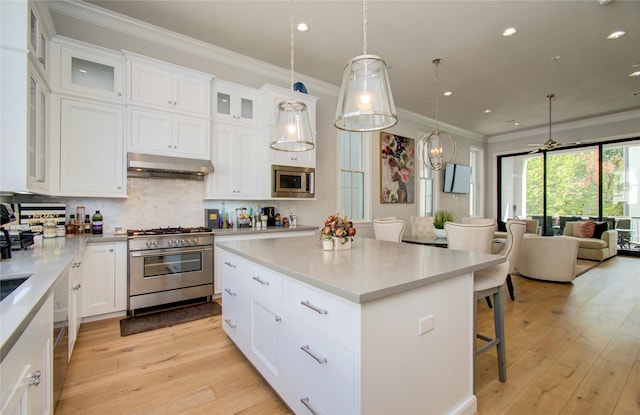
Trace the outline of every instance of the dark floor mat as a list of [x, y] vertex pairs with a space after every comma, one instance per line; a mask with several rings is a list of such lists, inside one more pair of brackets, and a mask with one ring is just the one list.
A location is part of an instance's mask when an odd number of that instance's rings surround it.
[[161, 311], [150, 314], [133, 317], [120, 320], [120, 328], [121, 336], [126, 336], [184, 323], [221, 314], [222, 310], [221, 305], [214, 301], [202, 304], [194, 305], [165, 311]]

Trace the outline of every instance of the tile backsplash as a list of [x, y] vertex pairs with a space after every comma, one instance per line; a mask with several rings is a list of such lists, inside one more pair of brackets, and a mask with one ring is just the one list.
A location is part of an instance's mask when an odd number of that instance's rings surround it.
[[128, 199], [80, 198], [56, 198], [34, 195], [15, 195], [11, 201], [15, 203], [56, 201], [66, 204], [67, 220], [70, 214], [75, 212], [77, 206], [84, 206], [87, 214], [92, 215], [99, 209], [103, 217], [103, 227], [105, 234], [113, 233], [116, 226], [125, 229], [140, 229], [158, 227], [178, 226], [189, 227], [204, 226], [204, 208], [213, 208], [223, 210], [230, 214], [237, 208], [242, 207], [254, 209], [258, 206], [276, 206], [276, 212], [282, 215], [297, 214], [297, 201], [231, 201], [203, 200], [203, 182], [189, 180], [165, 179], [128, 178]]

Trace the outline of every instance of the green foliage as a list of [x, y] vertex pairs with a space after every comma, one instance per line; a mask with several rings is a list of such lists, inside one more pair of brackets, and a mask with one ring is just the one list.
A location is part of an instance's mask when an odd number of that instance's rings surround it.
[[[598, 153], [596, 149], [556, 154], [552, 152], [547, 154], [547, 212], [548, 216], [561, 215], [582, 215], [597, 216], [599, 199], [598, 172]], [[615, 173], [624, 169], [624, 155], [622, 147], [603, 150], [602, 178], [603, 214], [607, 216], [618, 216], [623, 215], [623, 204], [614, 201], [615, 192], [620, 186], [620, 175]], [[526, 186], [526, 211], [530, 214], [543, 214], [543, 157], [527, 159], [525, 180]]]
[[452, 211], [442, 210], [438, 211], [436, 211], [434, 217], [434, 227], [437, 229], [443, 229], [446, 222], [453, 222], [454, 220], [454, 215]]

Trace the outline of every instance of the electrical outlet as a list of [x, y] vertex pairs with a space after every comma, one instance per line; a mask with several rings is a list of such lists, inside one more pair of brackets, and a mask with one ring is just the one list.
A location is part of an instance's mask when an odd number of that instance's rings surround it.
[[422, 335], [434, 329], [434, 315], [432, 314], [419, 319], [419, 326], [418, 335]]

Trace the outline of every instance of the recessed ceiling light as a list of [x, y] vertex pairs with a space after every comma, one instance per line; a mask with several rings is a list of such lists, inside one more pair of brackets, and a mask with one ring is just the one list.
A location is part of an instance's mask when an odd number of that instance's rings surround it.
[[488, 114], [492, 112], [492, 110], [490, 109], [486, 109], [482, 112], [485, 114]]
[[558, 55], [554, 56], [550, 59], [553, 61], [557, 61], [562, 59], [562, 56], [561, 55]]
[[625, 35], [627, 31], [623, 30], [619, 30], [613, 32], [607, 36], [607, 39], [617, 39]]
[[640, 77], [640, 71], [636, 71], [631, 73], [630, 72], [629, 77]]
[[309, 26], [306, 23], [302, 22], [296, 26], [296, 29], [300, 32], [305, 32], [309, 30]]
[[83, 74], [87, 74], [88, 72], [87, 70], [83, 69], [78, 69], [78, 73], [79, 72]]
[[518, 126], [521, 124], [518, 122], [514, 122], [513, 124], [514, 126]]
[[512, 36], [516, 34], [518, 30], [516, 27], [509, 27], [503, 31], [502, 36], [507, 37]]
[[451, 91], [447, 91], [442, 94], [445, 96], [450, 96], [454, 93]]

